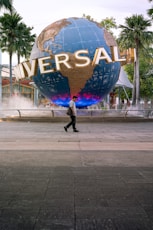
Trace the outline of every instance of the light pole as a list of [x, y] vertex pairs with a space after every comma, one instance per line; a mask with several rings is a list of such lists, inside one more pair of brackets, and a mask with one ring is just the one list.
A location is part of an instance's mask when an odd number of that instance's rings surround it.
[[29, 84], [33, 86], [34, 90], [34, 106], [38, 107], [38, 89], [34, 82], [30, 82]]

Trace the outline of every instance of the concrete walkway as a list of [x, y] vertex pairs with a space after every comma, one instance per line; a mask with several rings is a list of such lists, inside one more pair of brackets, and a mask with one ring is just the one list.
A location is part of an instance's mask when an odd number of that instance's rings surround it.
[[64, 128], [65, 122], [14, 122], [0, 121], [0, 230], [110, 230], [149, 230], [153, 229], [153, 122], [89, 122], [78, 122], [77, 127], [81, 132], [73, 134], [72, 129], [65, 133]]

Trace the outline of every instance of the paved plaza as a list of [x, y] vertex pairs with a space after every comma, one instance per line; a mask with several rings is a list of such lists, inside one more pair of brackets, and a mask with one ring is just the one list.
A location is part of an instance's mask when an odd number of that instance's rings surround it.
[[63, 128], [66, 123], [63, 121], [59, 122], [1, 121], [0, 124], [0, 230], [153, 230], [153, 122], [77, 122], [77, 128], [81, 131], [78, 133], [73, 133], [71, 129], [66, 133]]

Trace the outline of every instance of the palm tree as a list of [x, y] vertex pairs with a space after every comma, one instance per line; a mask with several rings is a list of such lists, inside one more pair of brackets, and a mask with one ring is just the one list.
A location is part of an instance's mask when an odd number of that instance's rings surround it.
[[125, 25], [119, 25], [119, 28], [121, 28], [121, 30], [118, 41], [121, 48], [125, 48], [126, 49], [131, 48], [135, 48], [136, 54], [134, 66], [134, 80], [133, 99], [132, 104], [136, 104], [139, 105], [140, 99], [140, 86], [139, 67], [139, 54], [140, 50], [145, 49], [146, 45], [152, 44], [153, 38], [153, 32], [147, 30], [152, 24], [151, 25], [151, 20], [145, 19], [144, 19], [143, 15], [133, 15], [133, 16], [125, 18]]
[[117, 27], [115, 19], [112, 17], [108, 18], [110, 17], [107, 17], [101, 21], [100, 24], [100, 25], [106, 29], [108, 31], [113, 34], [111, 30], [112, 29], [116, 29]]
[[32, 48], [33, 44], [35, 40], [35, 35], [31, 35], [31, 30], [34, 28], [28, 27], [23, 23], [21, 22], [22, 18], [19, 14], [15, 13], [7, 14], [7, 13], [0, 17], [0, 47], [2, 50], [2, 52], [6, 52], [9, 53], [9, 58], [10, 78], [10, 94], [11, 96], [13, 92], [12, 83], [12, 54], [17, 53], [18, 58], [18, 62], [20, 62], [20, 57], [28, 57]]
[[[147, 12], [149, 16], [153, 19], [153, 7], [149, 9], [148, 8]], [[153, 0], [149, 0], [149, 2], [152, 2]]]
[[16, 46], [16, 50], [18, 62], [18, 64], [20, 63], [20, 59], [21, 57], [25, 57], [27, 59], [29, 58], [32, 48], [33, 45], [35, 41], [36, 36], [35, 34], [31, 34], [31, 32], [33, 28], [34, 27], [29, 27], [25, 24], [21, 22], [21, 23], [18, 24], [17, 29], [17, 33]]
[[13, 1], [11, 0], [0, 0], [0, 10], [3, 8], [9, 10], [11, 12], [13, 12], [14, 8], [12, 4], [13, 4]]
[[17, 30], [17, 26], [20, 22], [22, 19], [22, 18], [19, 14], [15, 13], [9, 14], [5, 13], [4, 15], [0, 17], [0, 47], [2, 51], [2, 52], [6, 52], [9, 53], [9, 60], [10, 78], [10, 94], [11, 96], [13, 92], [12, 83], [12, 56], [16, 51]]
[[[36, 36], [34, 33], [32, 36], [31, 31], [34, 28], [32, 27], [28, 27], [23, 23], [22, 22], [16, 27], [18, 27], [17, 29], [18, 35], [16, 43], [16, 49], [18, 64], [20, 63], [20, 59], [21, 57], [25, 57], [27, 59], [29, 58], [31, 53], [32, 47], [34, 43]], [[18, 89], [20, 94], [20, 78], [19, 81], [18, 79], [19, 83], [18, 85], [19, 87]]]

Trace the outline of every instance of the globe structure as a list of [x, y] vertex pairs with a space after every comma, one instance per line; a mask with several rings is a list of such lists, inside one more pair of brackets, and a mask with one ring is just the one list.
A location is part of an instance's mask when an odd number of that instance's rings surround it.
[[[77, 108], [84, 108], [100, 102], [111, 90], [117, 81], [119, 76], [120, 68], [120, 62], [115, 62], [107, 63], [106, 60], [100, 60], [97, 65], [91, 65], [95, 54], [96, 48], [103, 47], [111, 58], [112, 57], [111, 46], [117, 46], [116, 42], [110, 33], [107, 31], [97, 23], [83, 18], [67, 18], [55, 22], [46, 27], [39, 35], [32, 49], [30, 60], [50, 56], [52, 66], [56, 67], [54, 55], [65, 53], [69, 55], [69, 62], [73, 68], [70, 69], [63, 65], [60, 70], [48, 73], [42, 74], [38, 66], [37, 75], [33, 77], [33, 81], [43, 95], [52, 101], [56, 105], [67, 107], [72, 96], [77, 95], [78, 99], [76, 103]], [[87, 50], [88, 54], [82, 56], [88, 56], [92, 62], [87, 66], [80, 68], [75, 66], [76, 61], [74, 53], [79, 50]]]

